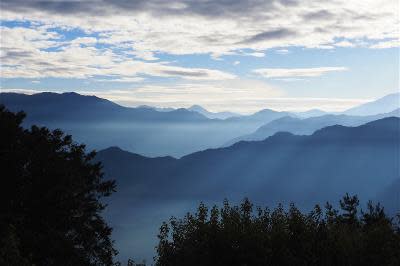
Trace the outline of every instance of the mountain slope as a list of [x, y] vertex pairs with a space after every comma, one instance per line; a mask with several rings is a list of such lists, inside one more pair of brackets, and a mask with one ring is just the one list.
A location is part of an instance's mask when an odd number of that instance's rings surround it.
[[343, 112], [343, 113], [349, 115], [374, 115], [383, 113], [387, 113], [399, 108], [400, 108], [400, 93], [394, 93], [386, 96], [377, 100], [363, 104], [359, 106], [357, 106]]
[[389, 113], [371, 116], [358, 116], [336, 115], [327, 115], [302, 119], [290, 117], [285, 117], [277, 119], [260, 127], [253, 133], [235, 138], [224, 144], [224, 146], [229, 146], [240, 141], [253, 141], [262, 140], [279, 132], [289, 132], [298, 135], [310, 135], [315, 131], [324, 127], [335, 125], [354, 126], [358, 126], [368, 122], [387, 117], [395, 116], [400, 117], [400, 108]]
[[[171, 160], [162, 165], [162, 171], [158, 174], [152, 171], [160, 166], [156, 163], [146, 170], [141, 171], [138, 175], [141, 180], [157, 180], [159, 186], [152, 187], [152, 191], [143, 191], [144, 194], [157, 192], [157, 195], [190, 197], [194, 195], [201, 195], [204, 199], [223, 195], [231, 197], [250, 195], [257, 198], [267, 198], [275, 201], [279, 200], [303, 202], [307, 199], [325, 199], [334, 198], [347, 191], [370, 197], [376, 193], [378, 188], [387, 185], [399, 176], [399, 164], [400, 122], [399, 118], [390, 117], [368, 123], [358, 127], [330, 126], [317, 131], [312, 136], [298, 136], [287, 133], [279, 133], [263, 141], [247, 142], [241, 142], [227, 148], [213, 149], [194, 153], [177, 160]], [[144, 166], [140, 160], [132, 160], [126, 165], [118, 165], [118, 169]], [[109, 167], [110, 162], [107, 158], [114, 157], [114, 153], [102, 152], [102, 157], [105, 167]], [[136, 172], [131, 170], [121, 175], [127, 180], [130, 174], [134, 178]]]

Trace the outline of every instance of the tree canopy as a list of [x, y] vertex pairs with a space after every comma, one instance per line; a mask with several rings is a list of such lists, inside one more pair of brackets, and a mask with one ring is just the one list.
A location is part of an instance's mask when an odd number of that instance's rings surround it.
[[8, 111], [4, 106], [0, 106], [0, 165], [2, 172], [1, 176], [0, 211], [0, 265], [111, 265], [116, 251], [110, 238], [111, 229], [100, 215], [105, 206], [100, 200], [110, 195], [115, 189], [114, 181], [104, 181], [100, 163], [93, 163], [94, 152], [86, 153], [84, 145], [75, 144], [71, 137], [58, 130], [52, 131], [44, 127], [33, 126], [29, 129], [24, 129], [21, 124], [25, 116], [22, 112], [16, 114]]
[[365, 211], [360, 211], [358, 197], [346, 195], [340, 202], [340, 210], [336, 210], [331, 204], [327, 203], [324, 210], [317, 204], [311, 213], [304, 214], [292, 204], [287, 211], [281, 205], [273, 210], [254, 208], [252, 203], [248, 199], [244, 199], [240, 206], [232, 206], [226, 201], [221, 209], [215, 206], [210, 209], [201, 203], [196, 213], [189, 213], [181, 219], [173, 218], [167, 223], [163, 223], [160, 229], [156, 260], [157, 264], [162, 266], [176, 265], [307, 265], [400, 265], [400, 234], [399, 223], [387, 217], [382, 207], [369, 202]]

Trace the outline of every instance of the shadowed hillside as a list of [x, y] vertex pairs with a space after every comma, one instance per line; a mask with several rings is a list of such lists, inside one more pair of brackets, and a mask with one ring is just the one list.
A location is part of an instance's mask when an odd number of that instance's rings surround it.
[[[138, 184], [143, 185], [147, 183], [152, 185], [152, 190], [137, 191], [145, 197], [157, 190], [158, 197], [190, 197], [194, 195], [213, 199], [214, 195], [241, 196], [250, 193], [258, 198], [279, 201], [287, 201], [306, 202], [310, 199], [326, 199], [329, 194], [333, 198], [348, 191], [371, 197], [375, 195], [379, 189], [390, 183], [399, 176], [399, 154], [398, 145], [400, 138], [399, 118], [391, 117], [375, 121], [358, 127], [331, 126], [317, 131], [312, 136], [298, 136], [287, 133], [279, 133], [263, 141], [256, 142], [240, 142], [228, 148], [214, 149], [194, 153], [177, 160], [170, 158], [147, 158], [137, 155], [132, 155], [116, 148], [100, 151], [97, 158], [103, 162], [107, 173], [113, 175], [112, 169], [117, 169], [121, 182], [127, 182], [131, 188]], [[121, 156], [131, 159], [117, 160]]]

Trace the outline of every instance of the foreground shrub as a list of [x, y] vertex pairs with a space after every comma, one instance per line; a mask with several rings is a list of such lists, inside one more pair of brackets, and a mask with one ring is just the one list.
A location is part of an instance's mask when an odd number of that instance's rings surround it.
[[171, 218], [170, 223], [163, 223], [160, 230], [156, 261], [158, 265], [263, 265], [400, 265], [400, 234], [399, 223], [387, 217], [382, 207], [369, 202], [365, 211], [359, 210], [359, 202], [356, 196], [346, 195], [340, 202], [340, 210], [334, 209], [328, 202], [323, 210], [318, 204], [311, 213], [304, 214], [292, 204], [287, 211], [281, 205], [273, 210], [258, 208], [254, 209], [253, 204], [247, 199], [243, 200], [240, 206], [232, 206], [226, 201], [221, 209], [214, 206], [210, 211], [204, 204], [200, 204], [196, 213], [189, 213], [182, 219]]

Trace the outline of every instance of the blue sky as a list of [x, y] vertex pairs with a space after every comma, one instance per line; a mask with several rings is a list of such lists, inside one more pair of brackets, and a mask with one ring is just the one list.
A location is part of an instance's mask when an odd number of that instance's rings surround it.
[[20, 1], [1, 1], [1, 90], [31, 93], [43, 91], [74, 91], [84, 94], [92, 94], [112, 100], [124, 105], [135, 106], [143, 104], [167, 107], [186, 107], [196, 103], [215, 111], [228, 110], [245, 113], [256, 111], [263, 108], [282, 110], [302, 110], [317, 108], [333, 111], [339, 111], [355, 105], [399, 90], [399, 5], [397, 1], [387, 0], [367, 0], [357, 4], [342, 0], [329, 2], [285, 0], [263, 1], [256, 0], [238, 1], [134, 1], [129, 3], [121, 1], [55, 1], [51, 5], [38, 1]]

